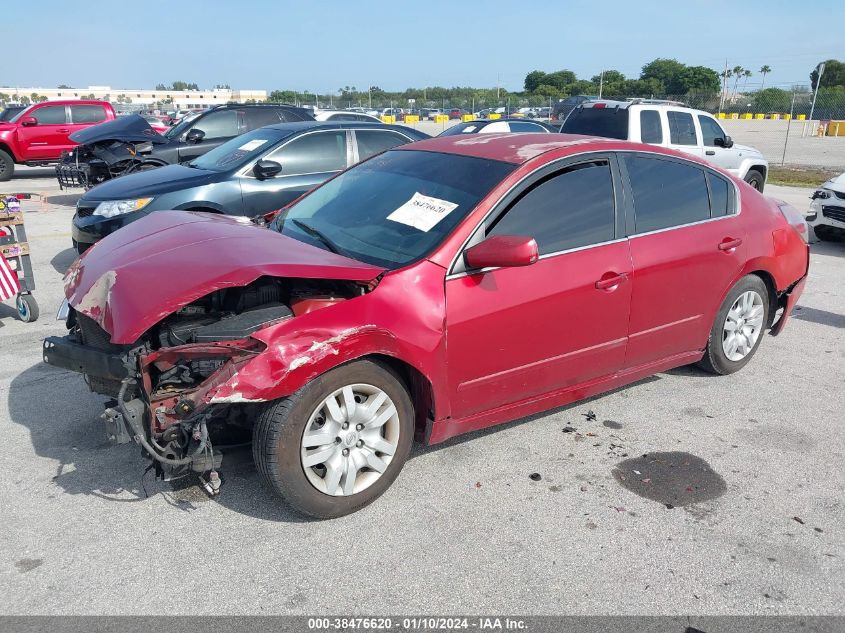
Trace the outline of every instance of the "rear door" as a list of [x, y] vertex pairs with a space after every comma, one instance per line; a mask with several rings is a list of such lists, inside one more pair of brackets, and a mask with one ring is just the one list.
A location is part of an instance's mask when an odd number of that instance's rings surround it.
[[[83, 104], [79, 105], [70, 105], [70, 123], [68, 127], [70, 130], [70, 134], [105, 121], [107, 116], [104, 106], [96, 104]], [[66, 150], [69, 149], [76, 144], [68, 139]]]
[[186, 137], [193, 129], [204, 133], [201, 141], [194, 143], [188, 143], [183, 137], [179, 150], [179, 162], [186, 162], [203, 154], [226, 141], [246, 131], [246, 124], [243, 110], [231, 109], [214, 110], [197, 118], [186, 133]]
[[538, 243], [540, 259], [531, 266], [467, 272], [458, 264], [446, 280], [448, 379], [453, 418], [462, 418], [566, 388], [616, 372], [623, 364], [627, 337], [631, 264], [628, 243], [616, 212], [623, 205], [619, 187], [614, 186], [616, 166], [613, 156], [595, 155], [548, 168], [515, 191], [497, 218], [495, 211], [478, 230], [470, 244], [495, 235], [532, 236]]
[[280, 123], [282, 120], [277, 109], [270, 107], [254, 107], [244, 109], [244, 117], [246, 130], [249, 131], [269, 125]]
[[692, 155], [703, 158], [703, 152], [697, 128], [692, 114], [684, 111], [666, 110], [667, 125], [669, 133], [669, 140], [668, 147]]
[[374, 155], [401, 145], [411, 142], [413, 140], [393, 130], [377, 129], [358, 129], [352, 131], [354, 142], [354, 149], [353, 162], [357, 163]]
[[18, 125], [17, 130], [18, 140], [23, 152], [22, 159], [27, 160], [57, 160], [63, 151], [69, 149], [72, 145], [68, 138], [70, 131], [67, 108], [65, 105], [56, 105], [42, 104], [34, 107], [28, 112], [26, 116], [33, 116], [37, 121], [36, 125], [28, 126]]
[[642, 108], [636, 116], [632, 116], [632, 128], [635, 120], [639, 130], [638, 134], [632, 133], [630, 140], [638, 140], [642, 143], [663, 146], [668, 144], [660, 111], [656, 109]]
[[628, 368], [642, 366], [674, 356], [703, 349], [722, 298], [745, 263], [745, 233], [737, 213], [737, 194], [733, 183], [701, 165], [655, 154], [625, 153], [621, 162], [631, 192], [627, 223], [633, 267], [633, 276], [628, 351], [625, 364]]
[[296, 137], [265, 155], [262, 159], [281, 163], [282, 172], [273, 178], [259, 180], [253, 174], [251, 165], [241, 174], [240, 178], [245, 216], [253, 217], [283, 207], [341, 170], [345, 169], [352, 161], [352, 152], [347, 130], [326, 130], [307, 133]]

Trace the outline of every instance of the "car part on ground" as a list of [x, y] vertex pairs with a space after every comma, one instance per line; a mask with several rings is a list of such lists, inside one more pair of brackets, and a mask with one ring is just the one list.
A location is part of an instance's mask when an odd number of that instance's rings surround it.
[[275, 123], [286, 121], [311, 121], [314, 117], [307, 111], [299, 107], [271, 104], [230, 104], [188, 113], [163, 134], [157, 133], [141, 115], [127, 115], [94, 130], [84, 130], [71, 136], [79, 146], [63, 154], [56, 168], [56, 175], [61, 188], [79, 187], [87, 189], [114, 178], [144, 170], [193, 160], [225, 142], [246, 132]]
[[716, 373], [732, 373], [751, 360], [766, 328], [779, 335], [804, 288], [809, 264], [806, 223], [788, 205], [764, 198], [745, 183], [695, 159], [669, 150], [613, 140], [539, 134], [436, 138], [390, 150], [336, 176], [277, 214], [265, 228], [229, 217], [174, 211], [151, 214], [103, 240], [71, 266], [65, 279], [70, 335], [45, 339], [44, 362], [85, 374], [90, 389], [114, 399], [106, 408], [107, 430], [116, 440], [139, 442], [162, 476], [202, 472], [202, 485], [215, 494], [225, 446], [250, 440], [262, 478], [297, 510], [323, 519], [363, 508], [389, 487], [407, 457], [412, 435], [428, 444], [573, 402], [675, 367], [700, 362]]
[[807, 220], [812, 227], [817, 238], [823, 241], [845, 241], [845, 172], [825, 183], [812, 194], [810, 208]]

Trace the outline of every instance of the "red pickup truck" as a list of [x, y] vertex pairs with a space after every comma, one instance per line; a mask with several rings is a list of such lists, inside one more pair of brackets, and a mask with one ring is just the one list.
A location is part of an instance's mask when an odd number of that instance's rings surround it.
[[102, 122], [114, 119], [116, 115], [111, 103], [101, 101], [95, 101], [73, 100], [75, 101], [52, 101], [35, 104], [14, 115], [11, 120], [0, 122], [0, 182], [9, 180], [14, 172], [15, 164], [44, 165], [57, 162], [63, 151], [70, 150], [75, 144], [68, 138], [74, 132]]

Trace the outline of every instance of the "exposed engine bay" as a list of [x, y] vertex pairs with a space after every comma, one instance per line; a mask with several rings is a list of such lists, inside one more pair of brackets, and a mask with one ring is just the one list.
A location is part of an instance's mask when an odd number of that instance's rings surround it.
[[160, 477], [168, 479], [199, 472], [202, 486], [210, 496], [218, 493], [220, 484], [219, 470], [225, 451], [249, 445], [257, 404], [244, 401], [213, 402], [212, 391], [236, 375], [239, 367], [264, 349], [264, 344], [248, 336], [262, 328], [324, 308], [368, 292], [367, 286], [356, 282], [262, 277], [245, 287], [219, 289], [185, 306], [157, 323], [131, 345], [115, 345], [96, 321], [70, 308], [67, 319], [68, 337], [48, 337], [44, 344], [44, 359], [48, 363], [83, 373], [90, 390], [111, 398], [103, 415], [109, 439], [117, 443], [139, 442]]
[[171, 140], [154, 131], [146, 120], [137, 115], [129, 115], [76, 132], [70, 136], [71, 140], [79, 144], [69, 152], [64, 152], [55, 168], [58, 181], [61, 189], [79, 187], [88, 189], [107, 180], [145, 169], [161, 166], [163, 162], [150, 158], [155, 146], [166, 144]]

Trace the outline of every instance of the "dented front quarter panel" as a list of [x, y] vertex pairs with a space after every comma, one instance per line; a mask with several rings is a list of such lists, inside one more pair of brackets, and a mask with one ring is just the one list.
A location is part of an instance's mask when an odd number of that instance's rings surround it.
[[[441, 393], [445, 381], [440, 376], [445, 366], [445, 269], [425, 259], [405, 269], [387, 274], [372, 292], [271, 326], [251, 336], [268, 346], [262, 353], [245, 363], [231, 379], [209, 394], [208, 403], [269, 401], [292, 394], [314, 378], [339, 365], [361, 357], [375, 354], [393, 357], [414, 367], [431, 382], [435, 402], [447, 403], [445, 392]], [[437, 408], [437, 418], [448, 414], [441, 406]]]

